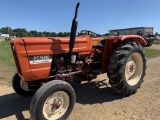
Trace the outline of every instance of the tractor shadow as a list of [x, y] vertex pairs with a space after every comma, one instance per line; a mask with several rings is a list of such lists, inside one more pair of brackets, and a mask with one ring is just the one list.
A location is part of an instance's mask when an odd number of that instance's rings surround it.
[[22, 112], [24, 111], [28, 111], [29, 110], [30, 102], [32, 98], [33, 97], [22, 97], [16, 94], [16, 93], [13, 93], [9, 94], [0, 96], [0, 119], [6, 118], [7, 117], [15, 115], [14, 116], [18, 119], [16, 120], [30, 120], [28, 119], [30, 118], [26, 119], [25, 118]]
[[71, 83], [72, 87], [74, 88], [76, 95], [76, 102], [82, 104], [93, 104], [106, 102], [110, 102], [112, 101], [121, 99], [126, 97], [128, 96], [121, 95], [116, 92], [115, 91], [109, 84], [110, 83], [106, 83], [106, 80], [101, 80], [97, 81], [92, 81], [81, 84], [75, 82]]
[[[114, 89], [110, 87], [108, 83], [105, 82], [105, 80], [100, 80], [98, 81], [94, 81], [86, 82], [86, 81], [82, 83], [72, 82], [70, 83], [74, 89], [76, 94], [76, 102], [82, 104], [93, 104], [100, 103], [109, 102], [121, 99], [127, 96], [120, 95], [113, 90]], [[2, 119], [11, 116], [15, 116], [17, 120], [30, 120], [30, 114], [29, 116], [28, 114], [26, 119], [26, 115], [23, 114], [23, 112], [28, 112], [30, 105], [30, 104], [32, 97], [22, 97], [15, 93], [10, 93], [12, 94], [8, 94], [0, 96], [0, 119]]]

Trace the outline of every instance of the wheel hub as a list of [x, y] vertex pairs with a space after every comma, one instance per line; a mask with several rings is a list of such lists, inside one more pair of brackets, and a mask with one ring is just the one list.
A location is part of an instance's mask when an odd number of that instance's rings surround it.
[[47, 102], [46, 101], [46, 105], [45, 110], [47, 114], [49, 114], [53, 115], [57, 113], [62, 110], [63, 100], [60, 98], [54, 98], [56, 99], [52, 99]]
[[28, 83], [22, 80], [21, 79], [20, 84], [21, 88], [26, 91], [29, 91], [28, 87]]
[[136, 65], [134, 61], [130, 61], [127, 65], [128, 69], [128, 72], [131, 77], [135, 72], [136, 70]]
[[69, 98], [68, 94], [62, 91], [57, 91], [59, 92], [56, 92], [49, 96], [46, 100], [43, 107], [43, 113], [46, 119], [52, 120], [53, 119], [57, 119], [61, 117], [67, 110], [69, 106]]
[[60, 99], [55, 99], [53, 103], [52, 105], [51, 103], [51, 109], [56, 109], [60, 108], [61, 104], [61, 103]]
[[127, 61], [126, 67], [125, 70], [125, 77], [128, 84], [132, 86], [136, 85], [140, 79], [142, 74], [143, 68], [143, 60], [141, 54], [138, 53], [138, 52], [134, 52], [136, 53], [131, 54]]

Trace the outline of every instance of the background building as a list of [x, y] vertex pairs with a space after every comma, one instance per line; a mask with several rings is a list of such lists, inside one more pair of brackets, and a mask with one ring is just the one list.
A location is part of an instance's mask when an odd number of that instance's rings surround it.
[[6, 38], [9, 38], [9, 34], [4, 34], [0, 33], [0, 40], [2, 40]]

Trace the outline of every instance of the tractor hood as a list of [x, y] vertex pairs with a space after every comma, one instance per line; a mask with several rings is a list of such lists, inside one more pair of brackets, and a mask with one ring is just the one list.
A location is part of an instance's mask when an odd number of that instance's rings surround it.
[[[26, 50], [28, 55], [30, 56], [39, 55], [52, 54], [56, 54], [69, 53], [69, 44], [70, 38], [68, 37], [49, 37], [51, 38], [43, 37], [36, 37], [34, 38], [24, 38], [12, 40], [11, 42], [14, 43], [15, 47], [20, 45], [24, 44]], [[92, 48], [91, 38], [87, 35], [83, 35], [76, 37], [75, 44], [73, 50], [73, 52], [80, 52], [78, 53], [84, 52], [88, 53]]]
[[[38, 77], [45, 78], [47, 77], [50, 70], [51, 62], [50, 63], [51, 58], [46, 64], [31, 64], [32, 60], [33, 57], [37, 57], [39, 58], [41, 56], [45, 57], [48, 56], [52, 58], [54, 55], [59, 54], [69, 54], [69, 44], [70, 38], [68, 37], [56, 37], [46, 38], [48, 37], [42, 38], [37, 38], [18, 38], [10, 41], [12, 51], [14, 56], [15, 61], [19, 75], [21, 75], [22, 79], [27, 80], [25, 81], [37, 79]], [[76, 38], [73, 50], [73, 53], [77, 53], [80, 55], [89, 54], [92, 48], [91, 38], [87, 35], [77, 36]], [[39, 71], [40, 72], [36, 72], [38, 67]], [[32, 75], [39, 76], [35, 78], [35, 77]], [[42, 70], [43, 72], [40, 71]]]
[[[26, 44], [44, 44], [47, 43], [45, 44], [50, 43], [69, 43], [70, 38], [68, 37], [48, 37], [50, 38], [46, 37], [36, 37], [34, 38], [22, 38], [22, 39], [25, 43]], [[84, 36], [80, 36], [76, 37], [76, 42], [82, 42], [87, 41], [88, 36], [86, 35], [82, 35]]]

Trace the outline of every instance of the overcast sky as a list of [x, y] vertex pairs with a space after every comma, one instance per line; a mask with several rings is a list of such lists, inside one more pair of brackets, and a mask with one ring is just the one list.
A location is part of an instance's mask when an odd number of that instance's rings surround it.
[[[97, 33], [103, 34], [108, 32], [108, 30], [113, 29], [127, 28], [136, 27], [154, 27], [154, 32], [160, 33], [160, 0], [79, 0], [80, 4], [78, 16], [78, 31], [85, 29], [93, 31]], [[75, 7], [78, 0], [0, 0], [0, 28], [2, 27], [9, 26], [13, 29], [18, 28], [26, 28], [28, 31], [33, 30], [41, 31], [60, 32], [69, 32], [70, 30], [71, 24], [74, 14]]]

